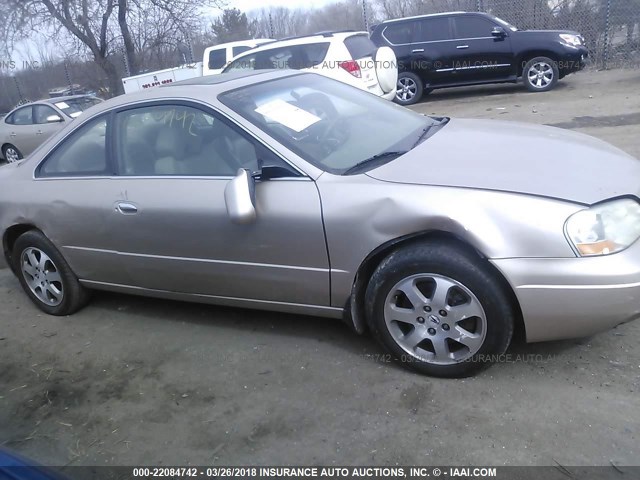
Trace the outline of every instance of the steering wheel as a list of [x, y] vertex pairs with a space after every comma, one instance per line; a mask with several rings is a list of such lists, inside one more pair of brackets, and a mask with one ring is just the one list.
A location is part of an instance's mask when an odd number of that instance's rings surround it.
[[323, 120], [314, 124], [307, 128], [308, 136], [307, 138], [312, 140], [320, 149], [325, 156], [327, 156], [332, 153], [340, 146], [346, 142], [349, 137], [349, 125], [345, 119], [341, 118], [335, 118], [333, 119]]

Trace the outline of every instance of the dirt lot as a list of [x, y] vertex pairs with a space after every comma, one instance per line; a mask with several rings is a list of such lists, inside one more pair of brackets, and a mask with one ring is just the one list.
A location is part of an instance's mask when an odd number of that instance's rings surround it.
[[[381, 351], [371, 339], [357, 337], [338, 321], [145, 299], [98, 293], [89, 307], [68, 319], [43, 316], [30, 304], [8, 269], [0, 273], [0, 443], [51, 465], [156, 464], [454, 464], [527, 465], [638, 465], [640, 453], [640, 321], [584, 340], [511, 347], [511, 360], [495, 366], [474, 378], [454, 381], [422, 377], [380, 360]], [[414, 109], [422, 112], [456, 116], [505, 119], [560, 125], [604, 138], [640, 158], [640, 71], [577, 74], [568, 78], [549, 94], [530, 94], [515, 86], [471, 88], [435, 93]]]

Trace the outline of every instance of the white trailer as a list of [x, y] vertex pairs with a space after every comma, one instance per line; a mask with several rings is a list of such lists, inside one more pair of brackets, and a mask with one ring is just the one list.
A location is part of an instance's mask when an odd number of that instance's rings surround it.
[[179, 67], [170, 68], [141, 74], [125, 78], [122, 81], [125, 93], [130, 93], [157, 87], [163, 85], [179, 81], [202, 76], [203, 74], [203, 65], [201, 61], [196, 63], [184, 65]]

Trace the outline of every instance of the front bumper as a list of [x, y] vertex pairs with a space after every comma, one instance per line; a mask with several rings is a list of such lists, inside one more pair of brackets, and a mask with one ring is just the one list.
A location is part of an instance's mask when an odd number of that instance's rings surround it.
[[566, 53], [562, 57], [558, 59], [558, 68], [563, 76], [579, 71], [585, 68], [589, 54], [588, 50], [584, 45], [579, 47], [565, 47]]
[[521, 308], [528, 342], [546, 341], [589, 336], [640, 317], [640, 240], [624, 251], [609, 256], [584, 258], [529, 258], [492, 260], [493, 264], [499, 269], [512, 286]]

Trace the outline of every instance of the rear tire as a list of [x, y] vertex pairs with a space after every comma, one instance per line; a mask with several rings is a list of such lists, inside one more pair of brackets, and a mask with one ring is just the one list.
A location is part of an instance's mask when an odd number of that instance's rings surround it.
[[405, 106], [412, 105], [420, 101], [424, 93], [423, 81], [416, 74], [409, 72], [401, 72], [398, 76], [397, 89], [394, 101], [399, 104]]
[[547, 57], [535, 57], [527, 62], [523, 68], [522, 77], [527, 89], [532, 92], [544, 92], [553, 89], [556, 85], [560, 77], [557, 64], [554, 60]]
[[12, 255], [15, 271], [24, 290], [35, 305], [47, 314], [58, 316], [71, 315], [87, 304], [89, 297], [89, 293], [80, 283], [68, 264], [60, 253], [44, 234], [36, 230], [32, 230], [23, 234], [16, 240]]
[[6, 144], [2, 149], [3, 156], [8, 163], [13, 163], [18, 161], [24, 157], [17, 147], [11, 144]]
[[422, 373], [439, 377], [462, 377], [472, 375], [492, 362], [508, 348], [514, 331], [514, 314], [512, 305], [501, 283], [483, 260], [465, 250], [438, 243], [427, 243], [400, 248], [386, 257], [372, 275], [365, 297], [367, 320], [374, 336], [402, 365]]

